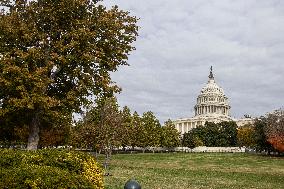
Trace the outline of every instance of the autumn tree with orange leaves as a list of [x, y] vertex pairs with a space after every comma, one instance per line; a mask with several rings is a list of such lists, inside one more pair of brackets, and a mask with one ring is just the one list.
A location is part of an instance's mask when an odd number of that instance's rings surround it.
[[268, 115], [267, 122], [267, 127], [266, 125], [265, 133], [267, 137], [268, 142], [272, 144], [273, 147], [280, 152], [284, 152], [284, 111], [283, 109], [279, 109]]

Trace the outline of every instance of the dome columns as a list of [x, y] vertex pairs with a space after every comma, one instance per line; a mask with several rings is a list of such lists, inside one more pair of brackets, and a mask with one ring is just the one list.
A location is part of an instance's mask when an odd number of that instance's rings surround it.
[[229, 114], [230, 106], [226, 105], [225, 106], [223, 105], [196, 105], [195, 108], [195, 113], [196, 117], [197, 115], [214, 114], [226, 115], [228, 116]]

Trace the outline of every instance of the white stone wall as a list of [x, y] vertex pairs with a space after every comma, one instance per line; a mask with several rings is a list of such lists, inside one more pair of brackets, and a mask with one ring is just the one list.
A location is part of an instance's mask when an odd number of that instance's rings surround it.
[[226, 153], [230, 152], [231, 153], [236, 153], [245, 152], [245, 148], [241, 147], [242, 148], [238, 147], [211, 147], [202, 146], [198, 147], [192, 149], [187, 147], [179, 147], [175, 148], [175, 151], [186, 152], [199, 152], [197, 153], [203, 152], [207, 152], [222, 153], [222, 152]]

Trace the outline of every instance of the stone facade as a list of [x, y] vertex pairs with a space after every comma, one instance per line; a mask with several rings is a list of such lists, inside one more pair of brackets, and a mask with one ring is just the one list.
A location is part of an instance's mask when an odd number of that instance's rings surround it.
[[175, 120], [174, 123], [177, 130], [182, 134], [183, 134], [198, 126], [203, 126], [207, 120], [207, 122], [212, 122], [216, 123], [224, 121], [236, 121], [237, 125], [240, 126], [251, 123], [253, 123], [253, 119], [248, 117], [239, 120], [235, 119], [230, 116], [230, 108], [228, 97], [224, 94], [224, 90], [216, 84], [211, 66], [208, 83], [202, 88], [200, 93], [197, 98], [197, 102], [194, 108], [195, 112], [195, 116], [191, 118], [183, 118]]

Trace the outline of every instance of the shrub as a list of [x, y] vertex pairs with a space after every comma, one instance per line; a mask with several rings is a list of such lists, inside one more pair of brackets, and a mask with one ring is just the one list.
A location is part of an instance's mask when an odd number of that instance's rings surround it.
[[103, 188], [103, 174], [101, 169], [96, 161], [92, 156], [85, 153], [76, 152], [72, 151], [46, 150], [29, 151], [11, 150], [4, 149], [6, 150], [0, 150], [0, 164], [1, 168], [0, 175], [0, 188], [94, 188], [98, 189]]

